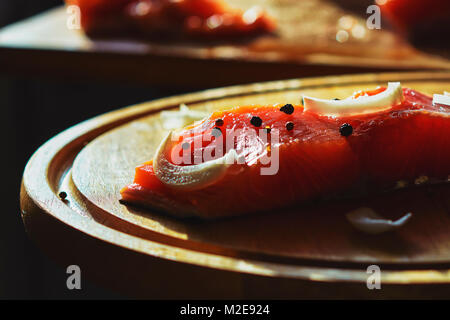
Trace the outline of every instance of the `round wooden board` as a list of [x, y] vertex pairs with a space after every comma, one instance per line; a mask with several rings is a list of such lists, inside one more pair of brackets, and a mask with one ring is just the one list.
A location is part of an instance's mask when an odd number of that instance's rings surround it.
[[[326, 97], [343, 97], [358, 89], [369, 88], [391, 81], [400, 81], [406, 86], [430, 93], [441, 92], [450, 88], [450, 72], [442, 73], [407, 73], [346, 76], [292, 80], [232, 87], [164, 99], [108, 113], [69, 129], [49, 141], [36, 152], [25, 168], [21, 196], [23, 218], [29, 233], [57, 259], [72, 263], [83, 262], [88, 274], [107, 285], [136, 296], [176, 298], [191, 298], [208, 297], [219, 298], [384, 297], [450, 297], [450, 189], [448, 185], [409, 190], [367, 199], [334, 202], [305, 206], [287, 211], [207, 222], [175, 219], [149, 211], [133, 209], [119, 204], [119, 190], [133, 179], [135, 166], [151, 158], [157, 144], [164, 133], [158, 115], [160, 109], [176, 108], [181, 102], [198, 109], [212, 110], [242, 104], [260, 103], [264, 104], [297, 102], [303, 93]], [[344, 218], [343, 213], [362, 205], [370, 205], [386, 216], [395, 217], [412, 210], [414, 217], [408, 225], [394, 233], [370, 237], [353, 229]], [[381, 267], [383, 290], [376, 292], [366, 289], [367, 265], [376, 264]], [[62, 189], [69, 194], [64, 202], [56, 196]]]

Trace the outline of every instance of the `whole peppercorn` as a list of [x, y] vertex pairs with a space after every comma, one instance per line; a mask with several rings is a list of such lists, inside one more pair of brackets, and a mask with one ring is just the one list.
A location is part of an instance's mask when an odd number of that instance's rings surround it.
[[280, 111], [285, 113], [289, 115], [293, 113], [294, 112], [294, 108], [292, 104], [288, 104], [284, 105], [284, 106], [280, 108]]
[[339, 130], [341, 135], [345, 137], [350, 136], [353, 132], [353, 128], [350, 124], [346, 123], [344, 123], [340, 128]]
[[257, 116], [253, 116], [251, 119], [250, 123], [254, 126], [256, 127], [260, 127], [262, 124], [262, 120], [261, 118]]
[[289, 132], [290, 131], [294, 129], [294, 123], [290, 122], [286, 123], [286, 128]]

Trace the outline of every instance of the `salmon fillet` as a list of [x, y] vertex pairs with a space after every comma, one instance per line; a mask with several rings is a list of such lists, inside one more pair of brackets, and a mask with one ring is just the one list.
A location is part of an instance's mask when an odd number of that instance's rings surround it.
[[[154, 159], [137, 167], [134, 182], [121, 190], [122, 199], [125, 203], [159, 209], [171, 215], [183, 217], [194, 216], [204, 218], [214, 218], [266, 211], [302, 203], [310, 200], [365, 194], [402, 186], [413, 185], [418, 181], [448, 181], [450, 170], [450, 107], [445, 105], [433, 105], [432, 98], [417, 91], [403, 88], [404, 101], [385, 110], [371, 113], [340, 116], [326, 116], [307, 110], [301, 105], [241, 106], [214, 113], [200, 123], [178, 130], [178, 140], [168, 142], [164, 149], [166, 165], [173, 165], [170, 170], [156, 174]], [[220, 175], [206, 183], [180, 188], [176, 186], [177, 179], [182, 182], [183, 178], [175, 175], [194, 165], [208, 163], [200, 156], [212, 150], [218, 155], [227, 153], [227, 143], [235, 150], [238, 161], [226, 167]], [[175, 159], [184, 151], [185, 162], [175, 164]], [[164, 171], [167, 166], [159, 165], [156, 170]], [[365, 94], [376, 94], [384, 89], [379, 89]], [[261, 158], [269, 159], [272, 163], [262, 163]], [[238, 133], [231, 140], [228, 132]], [[258, 132], [266, 133], [265, 141]], [[171, 178], [176, 184], [170, 184]]]

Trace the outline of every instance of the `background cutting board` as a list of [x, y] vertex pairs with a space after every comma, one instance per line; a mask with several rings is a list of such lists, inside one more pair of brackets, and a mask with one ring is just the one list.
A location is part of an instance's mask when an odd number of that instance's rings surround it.
[[[263, 1], [249, 0], [229, 1], [237, 7], [247, 8], [254, 4], [262, 4], [278, 22], [277, 34], [273, 36], [263, 36], [241, 43], [203, 43], [184, 41], [155, 41], [134, 39], [130, 36], [116, 36], [100, 39], [90, 39], [78, 30], [69, 30], [66, 26], [68, 15], [63, 6], [0, 30], [0, 66], [3, 72], [32, 74], [70, 78], [113, 80], [118, 82], [205, 88], [241, 83], [299, 77], [374, 71], [436, 69], [450, 69], [449, 52], [443, 48], [430, 55], [414, 48], [389, 30], [387, 21], [382, 20], [382, 30], [370, 30], [365, 27], [366, 9], [374, 1], [290, 0], [267, 0]], [[347, 33], [346, 41], [336, 41], [338, 31]]]
[[[29, 161], [24, 173], [21, 196], [23, 218], [28, 232], [50, 254], [60, 261], [82, 264], [84, 272], [97, 281], [128, 294], [153, 298], [348, 298], [415, 298], [450, 297], [450, 189], [448, 185], [413, 189], [368, 199], [322, 203], [259, 215], [206, 222], [173, 219], [148, 210], [136, 210], [119, 204], [119, 188], [133, 180], [134, 167], [152, 156], [156, 145], [163, 133], [158, 116], [159, 110], [177, 107], [182, 102], [195, 108], [213, 110], [231, 105], [251, 103], [297, 102], [302, 93], [325, 97], [343, 97], [358, 89], [371, 88], [389, 81], [400, 81], [405, 85], [428, 93], [441, 92], [450, 88], [450, 73], [405, 73], [315, 78], [263, 83], [212, 90], [169, 98], [108, 113], [68, 129], [42, 146]], [[415, 216], [405, 227], [394, 233], [375, 236], [365, 235], [353, 229], [344, 218], [345, 212], [361, 205], [370, 205], [387, 217], [396, 217], [410, 210]], [[373, 264], [381, 266], [383, 291], [369, 291], [366, 286], [366, 268]], [[61, 190], [69, 195], [64, 202], [57, 196]]]

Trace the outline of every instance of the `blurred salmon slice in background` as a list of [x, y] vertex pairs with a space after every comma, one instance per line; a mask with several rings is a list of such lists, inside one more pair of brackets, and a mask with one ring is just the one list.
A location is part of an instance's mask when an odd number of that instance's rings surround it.
[[179, 1], [159, 0], [66, 0], [68, 5], [77, 5], [81, 11], [82, 26], [87, 34], [107, 33], [117, 31], [124, 32], [133, 30], [145, 35], [162, 35], [202, 37], [240, 37], [263, 33], [269, 33], [275, 31], [275, 21], [271, 18], [258, 6], [253, 6], [247, 10], [243, 10], [232, 7], [222, 0], [183, 0]]
[[[345, 73], [356, 72], [353, 68], [368, 67], [386, 70], [405, 68], [423, 68], [440, 69], [450, 67], [449, 56], [442, 50], [421, 50], [410, 44], [401, 27], [408, 23], [408, 29], [413, 31], [410, 16], [415, 17], [416, 8], [423, 9], [423, 4], [416, 5], [416, 0], [408, 10], [402, 10], [406, 1], [392, 0], [381, 6], [381, 25], [379, 29], [371, 29], [367, 27], [367, 20], [370, 16], [367, 12], [368, 7], [379, 2], [370, 0], [358, 1], [301, 0], [183, 0], [177, 1], [159, 0], [66, 0], [67, 5], [76, 5], [80, 7], [82, 25], [85, 33], [92, 38], [105, 38], [142, 41], [151, 40], [148, 44], [157, 46], [162, 43], [174, 46], [174, 52], [198, 48], [203, 50], [197, 56], [210, 58], [245, 59], [270, 62], [277, 61], [324, 65], [332, 64], [347, 67]], [[429, 40], [447, 34], [442, 32], [450, 24], [440, 23], [439, 32], [425, 32], [423, 39]], [[435, 7], [443, 10], [447, 8], [444, 0], [431, 0], [438, 3]], [[414, 19], [419, 23], [430, 25], [430, 19]], [[427, 17], [430, 10], [426, 10], [421, 17]], [[326, 74], [331, 72], [325, 68], [320, 72]], [[442, 47], [442, 41], [438, 41], [438, 47]], [[389, 24], [394, 25], [398, 28], [389, 28]], [[415, 31], [409, 34], [419, 34]]]

